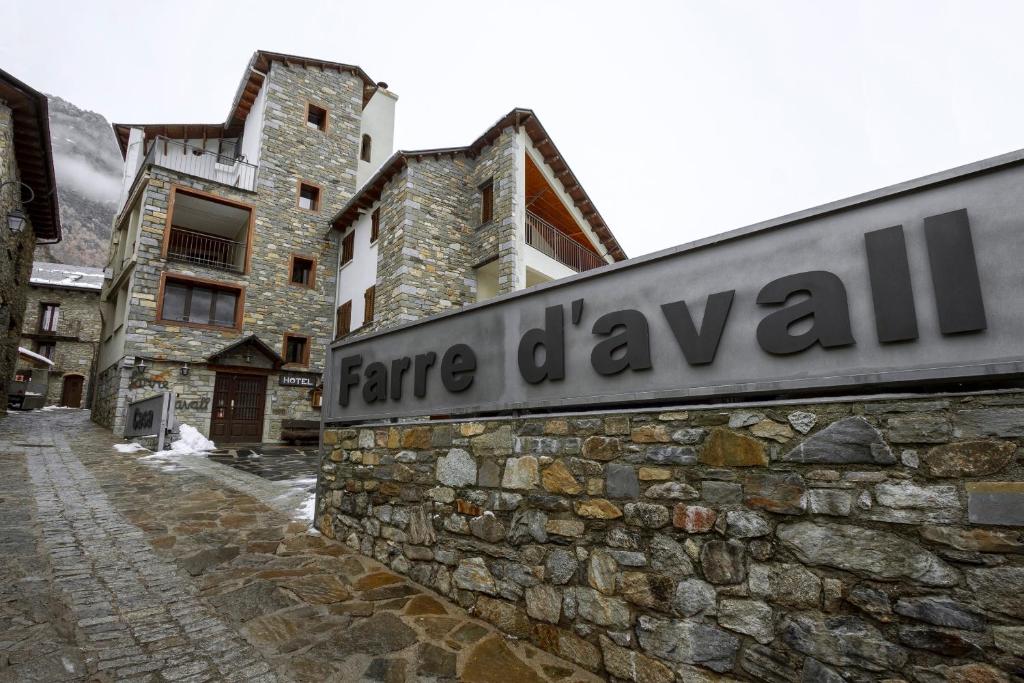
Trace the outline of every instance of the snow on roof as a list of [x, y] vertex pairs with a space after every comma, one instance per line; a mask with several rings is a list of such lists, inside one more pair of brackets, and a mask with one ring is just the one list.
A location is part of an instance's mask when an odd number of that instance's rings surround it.
[[54, 365], [53, 361], [41, 355], [22, 347], [18, 347], [19, 354], [36, 361], [45, 363], [50, 366]]
[[104, 276], [102, 268], [54, 263], [34, 262], [30, 283], [34, 285], [94, 290], [99, 290], [103, 287]]

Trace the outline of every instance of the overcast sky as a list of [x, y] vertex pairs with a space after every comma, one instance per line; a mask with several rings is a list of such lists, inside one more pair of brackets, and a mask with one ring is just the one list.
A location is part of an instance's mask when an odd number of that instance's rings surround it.
[[0, 5], [0, 66], [34, 87], [122, 122], [222, 122], [252, 51], [264, 49], [357, 64], [399, 94], [395, 147], [406, 149], [467, 144], [515, 105], [534, 109], [629, 255], [635, 256], [925, 174], [1024, 147], [1024, 3], [975, 0], [963, 2], [709, 2], [532, 2], [285, 2], [104, 2], [7, 0]]

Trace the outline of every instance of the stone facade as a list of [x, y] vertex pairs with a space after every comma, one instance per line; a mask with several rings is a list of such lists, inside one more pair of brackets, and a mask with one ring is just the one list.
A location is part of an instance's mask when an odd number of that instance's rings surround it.
[[[83, 380], [81, 407], [90, 407], [93, 388], [95, 358], [102, 328], [99, 303], [99, 291], [40, 286], [33, 284], [29, 286], [25, 316], [23, 321], [21, 346], [33, 350], [36, 343], [42, 341], [52, 341], [55, 346], [53, 358], [55, 365], [51, 370], [46, 405], [62, 405], [63, 378], [73, 375], [81, 376]], [[39, 334], [40, 304], [44, 303], [59, 303], [61, 321], [58, 336]]]
[[14, 126], [11, 109], [0, 101], [0, 183], [12, 182], [0, 188], [0, 246], [0, 329], [3, 335], [0, 350], [0, 414], [6, 413], [8, 385], [13, 376], [18, 359], [18, 348], [26, 305], [28, 282], [32, 265], [35, 236], [29, 224], [19, 234], [13, 235], [7, 228], [6, 222], [9, 212], [22, 208], [20, 197], [20, 176], [14, 154]]
[[[463, 152], [438, 155], [410, 155], [406, 167], [387, 182], [380, 197], [381, 226], [373, 329], [384, 329], [476, 302], [477, 279], [474, 268], [491, 260], [498, 259], [498, 294], [503, 294], [523, 288], [517, 264], [523, 257], [524, 246], [521, 235], [524, 214], [523, 147], [515, 126], [508, 126], [474, 158]], [[482, 225], [479, 187], [491, 179], [494, 193], [492, 220]]]
[[[325, 350], [333, 335], [338, 238], [330, 233], [330, 219], [354, 193], [364, 81], [352, 73], [316, 69], [274, 61], [263, 85], [267, 96], [255, 193], [155, 166], [145, 167], [139, 198], [143, 211], [134, 271], [130, 274], [128, 310], [123, 353], [101, 370], [102, 387], [97, 398], [96, 420], [122, 434], [121, 418], [128, 402], [153, 386], [132, 382], [133, 367], [141, 357], [156, 375], [166, 375], [186, 406], [198, 406], [212, 397], [213, 369], [205, 367], [209, 357], [242, 338], [254, 335], [280, 355], [286, 333], [308, 336], [309, 364], [284, 368], [321, 373]], [[252, 207], [255, 217], [248, 274], [166, 260], [162, 255], [171, 194], [173, 187], [195, 190]], [[177, 324], [157, 319], [161, 276], [167, 273], [244, 287], [244, 307], [241, 330]], [[277, 391], [277, 371], [269, 375], [264, 440], [278, 440], [282, 418], [319, 420], [319, 409], [311, 406], [308, 390], [282, 387]], [[292, 254], [316, 257], [317, 263], [313, 288], [290, 286], [289, 267]], [[317, 212], [298, 208], [298, 181], [306, 181], [321, 187]], [[307, 126], [304, 109], [308, 100], [327, 108], [330, 122], [326, 132]], [[189, 407], [178, 411], [178, 419], [206, 431], [210, 421], [210, 401], [205, 408]], [[187, 362], [192, 370], [186, 377], [178, 372]], [[130, 199], [123, 215], [129, 214], [134, 204]], [[128, 385], [127, 393], [114, 389]]]
[[732, 680], [797, 681], [1008, 681], [1024, 675], [1024, 411], [1022, 393], [991, 393], [908, 399], [753, 405], [733, 409], [701, 408], [332, 428], [324, 431], [316, 517], [319, 530], [462, 604], [508, 633], [617, 681], [650, 682]]

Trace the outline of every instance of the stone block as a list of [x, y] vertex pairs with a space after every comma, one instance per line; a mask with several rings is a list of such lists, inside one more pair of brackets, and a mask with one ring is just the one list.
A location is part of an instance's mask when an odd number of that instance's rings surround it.
[[725, 429], [717, 428], [712, 430], [705, 442], [699, 457], [699, 461], [704, 464], [719, 467], [740, 467], [763, 466], [768, 464], [768, 457], [763, 446], [757, 439]]
[[605, 469], [605, 493], [610, 498], [627, 498], [634, 499], [640, 495], [639, 482], [635, 468], [631, 465], [609, 463]]
[[940, 446], [933, 448], [920, 458], [926, 473], [933, 477], [950, 478], [985, 476], [992, 475], [1006, 468], [1013, 459], [1017, 447], [1013, 442], [992, 440], [968, 440]]
[[966, 487], [968, 498], [968, 518], [972, 524], [987, 524], [1007, 526], [1024, 526], [1024, 482], [967, 482]]

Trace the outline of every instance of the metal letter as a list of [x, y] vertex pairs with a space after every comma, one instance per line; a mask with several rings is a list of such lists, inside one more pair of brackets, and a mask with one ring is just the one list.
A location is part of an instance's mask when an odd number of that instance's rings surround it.
[[404, 373], [409, 369], [411, 362], [408, 357], [402, 357], [393, 360], [391, 364], [390, 395], [391, 399], [397, 401], [401, 400], [402, 394], [402, 384]]
[[968, 216], [965, 208], [955, 211], [925, 218], [924, 227], [941, 334], [952, 334], [981, 331], [988, 327]]
[[476, 356], [472, 349], [466, 344], [455, 344], [449, 348], [443, 357], [441, 364], [441, 375], [442, 383], [448, 391], [455, 393], [463, 391], [469, 388], [473, 382], [475, 372], [477, 365]]
[[[765, 317], [758, 326], [756, 335], [758, 343], [766, 352], [782, 355], [800, 352], [817, 343], [826, 348], [845, 346], [855, 343], [851, 330], [846, 292], [843, 283], [835, 274], [825, 271], [811, 271], [790, 275], [774, 280], [763, 287], [757, 298], [757, 303], [763, 305], [784, 304], [791, 295], [800, 292], [808, 292], [809, 298], [784, 308]], [[791, 325], [807, 317], [813, 317], [811, 329], [801, 334], [791, 335], [788, 330]]]
[[427, 388], [426, 379], [427, 371], [436, 361], [436, 353], [431, 351], [424, 354], [419, 354], [415, 356], [414, 379], [414, 395], [419, 398], [426, 397]]
[[[529, 329], [521, 338], [518, 349], [518, 364], [521, 375], [529, 384], [536, 384], [546, 380], [562, 380], [565, 376], [563, 315], [562, 305], [545, 308], [545, 327]], [[543, 346], [545, 358], [542, 364], [538, 365], [536, 359], [536, 349]]]
[[[602, 375], [612, 375], [620, 373], [628, 368], [634, 370], [645, 370], [651, 368], [649, 327], [645, 316], [638, 310], [621, 310], [602, 315], [594, 324], [592, 330], [594, 334], [605, 336], [609, 335], [619, 327], [622, 331], [598, 343], [592, 351], [591, 362], [596, 372]], [[619, 349], [624, 349], [620, 356], [614, 356]]]
[[710, 364], [714, 360], [734, 296], [734, 290], [711, 294], [707, 299], [700, 331], [697, 330], [685, 300], [663, 304], [661, 309], [688, 364], [693, 365]]
[[343, 357], [340, 364], [340, 373], [339, 396], [338, 404], [343, 407], [347, 407], [349, 403], [350, 388], [358, 385], [360, 380], [358, 373], [352, 372], [361, 366], [362, 362], [362, 355], [357, 354], [355, 355]]
[[368, 365], [365, 372], [366, 382], [362, 389], [362, 393], [364, 401], [369, 404], [378, 401], [387, 401], [387, 368], [382, 362], [373, 362]]
[[904, 233], [901, 225], [868, 232], [865, 236], [870, 282], [879, 342], [886, 343], [914, 340], [918, 338], [917, 320]]

